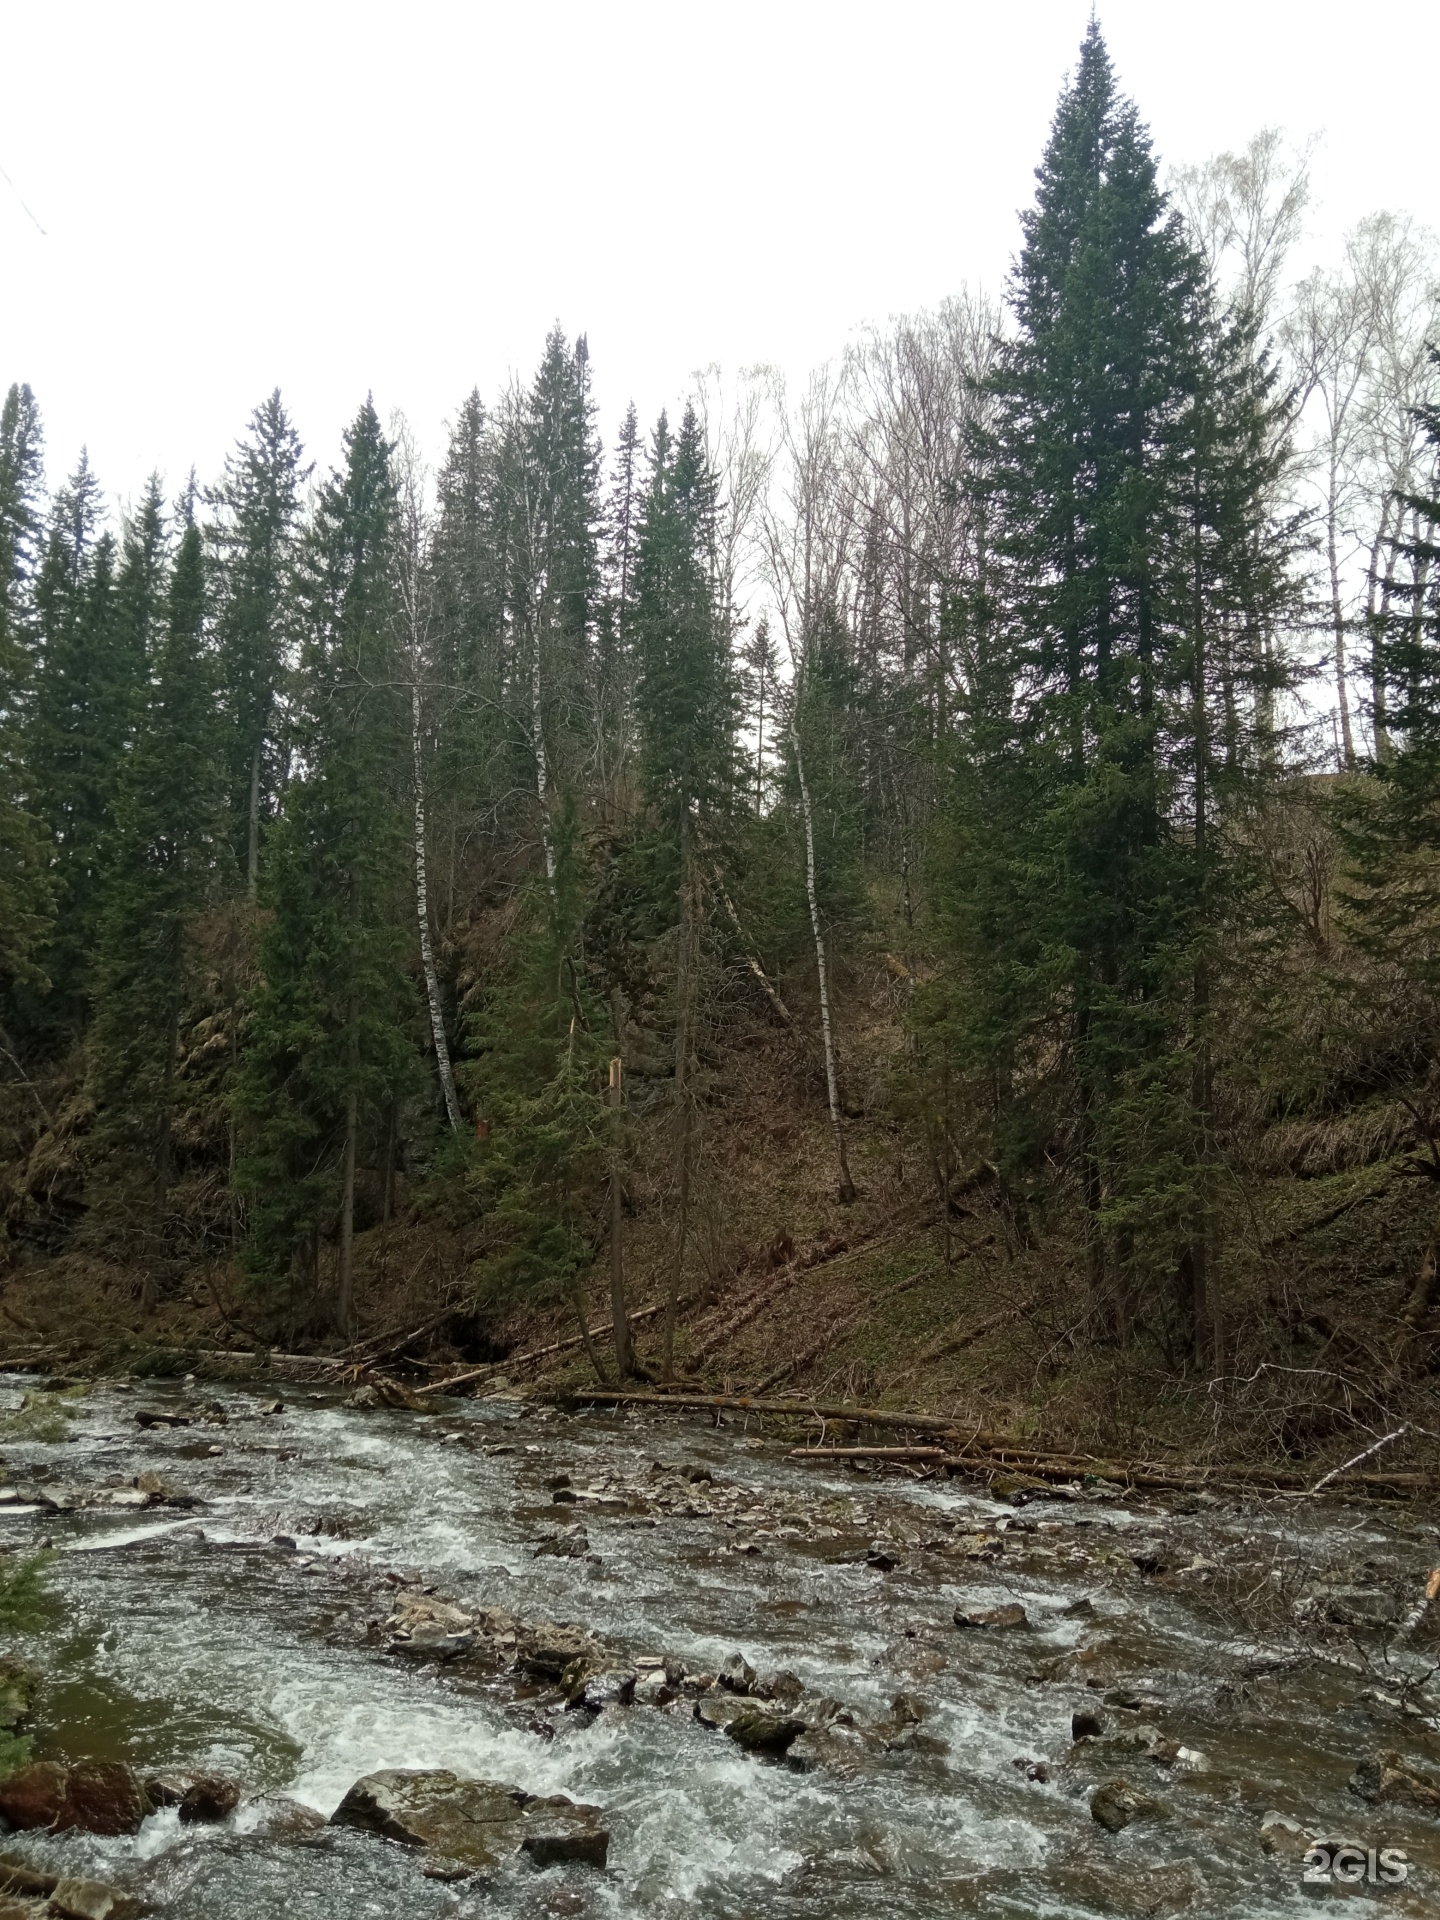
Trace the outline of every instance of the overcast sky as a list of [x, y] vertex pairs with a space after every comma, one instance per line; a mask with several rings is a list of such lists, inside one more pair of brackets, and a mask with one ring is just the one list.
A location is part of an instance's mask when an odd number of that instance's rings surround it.
[[[311, 451], [328, 460], [368, 388], [383, 413], [402, 406], [432, 456], [459, 401], [473, 384], [489, 399], [513, 371], [529, 375], [551, 321], [588, 333], [606, 444], [632, 395], [647, 421], [706, 363], [778, 362], [796, 373], [835, 354], [864, 323], [932, 303], [965, 282], [1000, 290], [1055, 100], [1089, 18], [1089, 0], [727, 1], [664, 4], [365, 4], [1, 0], [0, 187], [0, 385], [28, 379], [43, 407], [53, 483], [85, 442], [106, 489], [130, 497], [153, 465], [176, 487], [193, 461], [208, 479], [261, 396], [280, 385]], [[1440, 7], [1432, 0], [1395, 0], [1379, 14], [1321, 0], [1108, 0], [1099, 13], [1123, 87], [1137, 98], [1165, 161], [1198, 160], [1271, 124], [1324, 138], [1313, 167], [1318, 203], [1298, 265], [1335, 257], [1346, 225], [1381, 205], [1436, 223], [1433, 78], [1440, 65]]]

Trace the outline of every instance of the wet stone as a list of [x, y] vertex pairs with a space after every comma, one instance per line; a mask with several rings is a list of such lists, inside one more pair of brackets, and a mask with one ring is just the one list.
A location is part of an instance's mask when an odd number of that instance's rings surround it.
[[267, 1838], [281, 1840], [298, 1840], [307, 1838], [326, 1827], [326, 1817], [309, 1805], [282, 1793], [274, 1793], [261, 1796], [247, 1803], [243, 1811], [246, 1829]]
[[38, 1762], [22, 1769], [0, 1782], [0, 1817], [14, 1830], [83, 1831], [100, 1835], [116, 1836], [135, 1833], [153, 1808], [136, 1771], [122, 1763], [83, 1763], [70, 1769], [56, 1762]]
[[1028, 1618], [1024, 1607], [1017, 1603], [1008, 1603], [986, 1608], [957, 1607], [954, 1614], [954, 1624], [962, 1629], [1000, 1631], [1020, 1629], [1028, 1626]]
[[49, 1897], [48, 1912], [65, 1920], [136, 1920], [146, 1909], [141, 1899], [121, 1892], [99, 1881], [67, 1877], [59, 1880]]
[[227, 1775], [211, 1771], [167, 1772], [147, 1776], [144, 1785], [151, 1801], [158, 1808], [176, 1807], [182, 1824], [215, 1823], [226, 1820], [239, 1804], [241, 1792], [239, 1783]]
[[1387, 1750], [1376, 1756], [1368, 1756], [1358, 1763], [1348, 1783], [1351, 1793], [1373, 1805], [1403, 1805], [1440, 1819], [1440, 1777], [1423, 1773], [1394, 1750]]
[[537, 1797], [509, 1785], [463, 1778], [447, 1770], [384, 1770], [364, 1777], [350, 1788], [332, 1818], [332, 1824], [357, 1828], [427, 1851], [428, 1863], [488, 1872], [523, 1850], [539, 1865], [570, 1859], [604, 1865], [610, 1839], [597, 1808], [570, 1802], [562, 1796]]
[[799, 1736], [807, 1731], [805, 1722], [797, 1718], [768, 1712], [753, 1703], [748, 1702], [726, 1724], [724, 1730], [727, 1736], [745, 1751], [765, 1755], [783, 1755]]
[[718, 1676], [719, 1685], [738, 1695], [749, 1695], [757, 1677], [756, 1671], [740, 1652], [735, 1652], [725, 1661]]
[[1165, 1811], [1163, 1803], [1132, 1787], [1122, 1777], [1104, 1783], [1095, 1789], [1090, 1804], [1092, 1819], [1108, 1832], [1118, 1833], [1137, 1819], [1157, 1817]]

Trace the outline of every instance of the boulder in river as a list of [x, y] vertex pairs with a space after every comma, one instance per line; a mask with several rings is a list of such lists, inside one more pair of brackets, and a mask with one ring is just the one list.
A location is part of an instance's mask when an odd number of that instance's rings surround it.
[[1290, 1861], [1301, 1861], [1311, 1848], [1312, 1840], [1305, 1828], [1285, 1814], [1271, 1809], [1263, 1817], [1260, 1826], [1261, 1845], [1265, 1852]]
[[568, 1623], [532, 1622], [520, 1628], [518, 1655], [520, 1665], [526, 1671], [537, 1676], [559, 1680], [572, 1662], [582, 1659], [595, 1665], [605, 1658], [604, 1651], [592, 1636]]
[[227, 1819], [239, 1804], [241, 1792], [239, 1783], [229, 1776], [214, 1770], [164, 1772], [148, 1776], [143, 1783], [150, 1799], [157, 1808], [175, 1807], [182, 1824], [216, 1823]]
[[637, 1678], [633, 1669], [608, 1667], [577, 1674], [567, 1690], [567, 1704], [596, 1712], [607, 1706], [627, 1706], [634, 1700]]
[[1163, 1803], [1132, 1787], [1122, 1777], [1098, 1785], [1092, 1795], [1090, 1805], [1092, 1819], [1110, 1833], [1118, 1833], [1137, 1819], [1157, 1816], [1166, 1812]]
[[726, 1660], [718, 1675], [719, 1684], [730, 1692], [744, 1696], [750, 1693], [757, 1677], [756, 1671], [738, 1650]]
[[136, 1771], [124, 1763], [84, 1763], [71, 1767], [50, 1761], [33, 1763], [0, 1782], [0, 1817], [14, 1830], [82, 1831], [108, 1836], [134, 1834], [154, 1808]]
[[244, 1830], [269, 1838], [283, 1840], [306, 1839], [328, 1824], [324, 1816], [311, 1806], [282, 1793], [272, 1793], [260, 1796], [246, 1804], [241, 1816]]
[[987, 1608], [956, 1607], [954, 1621], [957, 1627], [974, 1630], [1011, 1630], [1027, 1627], [1028, 1618], [1024, 1607], [1017, 1603], [1007, 1603]]
[[1360, 1760], [1348, 1782], [1351, 1793], [1375, 1805], [1404, 1805], [1440, 1818], [1440, 1778], [1425, 1774], [1395, 1751], [1389, 1750]]
[[794, 1706], [803, 1696], [803, 1686], [797, 1675], [786, 1668], [762, 1672], [751, 1685], [750, 1692], [752, 1696], [769, 1701], [774, 1701], [786, 1706]]
[[805, 1722], [791, 1716], [773, 1713], [748, 1700], [728, 1721], [724, 1729], [726, 1735], [746, 1752], [777, 1756], [784, 1755], [799, 1736], [807, 1731]]
[[610, 1838], [597, 1807], [573, 1803], [562, 1796], [536, 1797], [515, 1786], [463, 1778], [447, 1770], [394, 1770], [370, 1773], [352, 1785], [332, 1817], [332, 1824], [365, 1830], [427, 1851], [432, 1863], [449, 1863], [475, 1871], [490, 1871], [523, 1850], [540, 1866], [573, 1859], [604, 1866]]
[[697, 1699], [694, 1709], [694, 1718], [702, 1725], [712, 1730], [723, 1730], [740, 1714], [745, 1711], [748, 1703], [740, 1696], [730, 1694], [713, 1686]]
[[46, 1912], [66, 1920], [135, 1920], [146, 1911], [145, 1903], [102, 1882], [82, 1878], [64, 1877], [59, 1880], [50, 1894]]

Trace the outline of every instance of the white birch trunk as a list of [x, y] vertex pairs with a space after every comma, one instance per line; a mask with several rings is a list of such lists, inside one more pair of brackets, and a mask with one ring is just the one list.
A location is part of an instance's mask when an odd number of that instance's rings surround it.
[[421, 702], [417, 663], [412, 658], [412, 742], [414, 769], [414, 846], [417, 913], [421, 956], [439, 1077], [452, 1130], [460, 1131], [462, 1122], [444, 1022], [428, 916], [428, 889], [421, 729]]
[[838, 1078], [829, 992], [826, 953], [816, 888], [813, 814], [797, 729], [792, 722], [791, 734], [800, 791], [806, 853], [806, 880], [809, 909], [816, 954], [824, 1057], [830, 1120], [837, 1154], [840, 1199], [847, 1202], [855, 1197], [855, 1190], [848, 1166], [838, 1088]]

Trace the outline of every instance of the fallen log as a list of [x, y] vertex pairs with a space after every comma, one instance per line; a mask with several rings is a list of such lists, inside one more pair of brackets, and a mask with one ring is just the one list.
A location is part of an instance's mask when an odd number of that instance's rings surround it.
[[551, 1396], [558, 1404], [671, 1407], [691, 1411], [734, 1411], [851, 1422], [857, 1425], [962, 1436], [966, 1445], [993, 1440], [997, 1445], [1014, 1444], [1011, 1436], [989, 1435], [951, 1417], [860, 1407], [843, 1403], [820, 1403], [803, 1398], [777, 1399], [752, 1396], [599, 1387], [566, 1389]]
[[[1128, 1462], [1091, 1455], [1044, 1453], [1010, 1436], [968, 1427], [953, 1418], [848, 1405], [718, 1394], [674, 1393], [598, 1388], [572, 1390], [553, 1396], [561, 1404], [666, 1407], [689, 1411], [727, 1411], [774, 1415], [935, 1434], [959, 1442], [959, 1451], [942, 1450], [938, 1465], [992, 1475], [1010, 1473], [1057, 1481], [1091, 1478], [1170, 1491], [1310, 1492], [1310, 1478], [1298, 1472], [1248, 1465], [1171, 1466], [1163, 1462]], [[1337, 1488], [1382, 1493], [1440, 1492], [1440, 1475], [1418, 1472], [1366, 1473], [1348, 1471], [1331, 1483]], [[898, 1449], [895, 1458], [903, 1454], [932, 1453], [932, 1449]]]
[[[584, 1336], [577, 1334], [506, 1359], [482, 1365], [419, 1387], [415, 1391], [421, 1395], [447, 1393], [496, 1373], [512, 1371], [516, 1368], [582, 1346]], [[649, 1319], [664, 1311], [664, 1302], [630, 1312], [627, 1317], [632, 1327], [640, 1321]], [[614, 1329], [613, 1321], [608, 1319], [589, 1328], [589, 1339], [613, 1337]]]
[[858, 1446], [854, 1447], [820, 1447], [791, 1449], [787, 1458], [803, 1460], [875, 1459], [899, 1462], [946, 1462], [949, 1457], [943, 1447], [914, 1447]]

